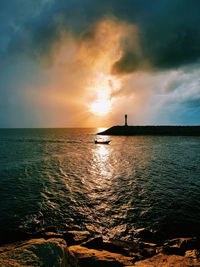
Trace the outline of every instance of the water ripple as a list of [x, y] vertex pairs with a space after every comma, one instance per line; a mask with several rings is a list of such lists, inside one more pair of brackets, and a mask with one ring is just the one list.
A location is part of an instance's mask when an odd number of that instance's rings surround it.
[[46, 129], [42, 130], [19, 130], [4, 132], [0, 132], [1, 149], [0, 154], [0, 191], [3, 200], [0, 205], [1, 217], [0, 225], [1, 231], [13, 231], [19, 229], [25, 231], [37, 231], [51, 227], [61, 230], [89, 230], [104, 234], [108, 237], [121, 237], [129, 239], [133, 234], [133, 229], [139, 227], [148, 227], [156, 230], [163, 229], [171, 231], [179, 229], [185, 231], [188, 226], [195, 229], [199, 228], [200, 214], [200, 137], [153, 137], [149, 136], [121, 137], [113, 137], [110, 146], [96, 145], [93, 142], [95, 130]]

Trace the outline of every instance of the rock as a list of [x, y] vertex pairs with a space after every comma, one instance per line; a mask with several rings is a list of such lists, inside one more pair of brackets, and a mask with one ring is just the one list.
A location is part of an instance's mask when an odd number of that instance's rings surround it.
[[89, 240], [86, 242], [82, 243], [82, 246], [89, 248], [100, 250], [106, 250], [110, 252], [123, 254], [127, 254], [127, 250], [126, 250], [121, 246], [118, 245], [111, 242], [104, 242], [102, 237], [100, 236]]
[[139, 229], [135, 230], [134, 237], [143, 241], [149, 242], [152, 243], [159, 243], [161, 238], [162, 237], [159, 237], [158, 233], [154, 233], [144, 228]]
[[172, 255], [179, 255], [184, 256], [185, 252], [185, 251], [178, 247], [170, 246], [164, 246], [161, 250], [161, 251], [163, 254]]
[[120, 267], [126, 265], [128, 266], [133, 265], [134, 258], [125, 256], [121, 254], [109, 252], [104, 250], [101, 251], [93, 249], [89, 249], [85, 247], [77, 245], [78, 246], [73, 246], [69, 247], [69, 251], [74, 254], [74, 256], [78, 258], [79, 263], [81, 267], [111, 267]]
[[131, 266], [146, 267], [158, 267], [156, 266], [163, 267], [183, 267], [200, 266], [200, 261], [193, 259], [177, 255], [169, 255], [159, 254], [145, 260], [134, 262], [136, 263]]
[[165, 245], [170, 246], [179, 247], [180, 249], [181, 244], [185, 241], [187, 241], [193, 238], [173, 238], [175, 239], [165, 241], [164, 245], [167, 246]]
[[62, 239], [57, 239], [55, 238], [46, 240], [41, 238], [42, 239], [32, 239], [28, 241], [15, 243], [8, 246], [1, 247], [0, 260], [0, 266], [9, 267], [36, 266], [42, 266], [49, 267], [47, 266], [62, 267], [77, 267], [78, 265], [76, 258], [72, 255], [70, 253], [66, 246], [66, 242]]
[[185, 241], [185, 238], [176, 238], [174, 239], [165, 241], [164, 246], [170, 246], [179, 247], [180, 249], [180, 246], [184, 239]]
[[46, 232], [41, 236], [46, 239], [51, 238], [62, 238], [62, 234], [51, 232]]
[[183, 254], [188, 250], [200, 249], [200, 240], [196, 238], [177, 238], [175, 239], [169, 240], [164, 243], [164, 247], [176, 248], [182, 251]]
[[87, 241], [89, 239], [93, 236], [90, 232], [86, 231], [69, 231], [62, 233], [62, 238], [66, 241], [68, 246], [79, 244], [80, 244]]
[[146, 242], [142, 242], [139, 244], [140, 248], [144, 247], [145, 248], [156, 248], [157, 246], [157, 244], [153, 243]]
[[195, 249], [194, 250], [190, 250], [186, 251], [185, 256], [189, 258], [194, 258], [199, 259], [200, 257], [200, 251], [199, 251]]
[[144, 249], [140, 251], [140, 258], [144, 259], [147, 258], [154, 256], [156, 254], [156, 250], [149, 248], [151, 249]]
[[103, 240], [102, 236], [98, 236], [93, 238], [92, 238], [87, 241], [82, 243], [82, 246], [89, 248], [100, 249], [102, 249], [103, 244]]
[[113, 239], [109, 240], [109, 242], [104, 242], [101, 236], [91, 239], [83, 244], [82, 242], [82, 246], [93, 249], [100, 250], [105, 250], [110, 252], [122, 254], [127, 256], [131, 256], [135, 258], [143, 259], [147, 257], [150, 257], [156, 254], [156, 244], [149, 243], [145, 243], [130, 241], [115, 240]]
[[119, 246], [117, 247], [122, 247], [123, 249], [127, 249], [137, 252], [140, 248], [140, 244], [139, 242], [131, 241], [125, 241], [116, 239], [112, 239], [108, 241], [110, 242], [114, 245]]
[[129, 241], [116, 240], [113, 239], [109, 241], [116, 245], [122, 249], [120, 253], [125, 255], [134, 257], [135, 260], [142, 260], [148, 257], [151, 257], [155, 255], [156, 253], [157, 244], [151, 243], [145, 243], [141, 242]]
[[101, 246], [99, 246], [100, 249], [109, 251], [110, 252], [123, 254], [127, 254], [127, 250], [125, 250], [125, 249], [121, 247], [111, 243], [112, 242], [103, 242]]
[[177, 239], [168, 240], [165, 242], [163, 246], [158, 248], [156, 252], [158, 253], [162, 252], [161, 253], [169, 255], [179, 255], [184, 256], [187, 250], [191, 250], [198, 249], [200, 248], [199, 240], [196, 238], [175, 238]]
[[200, 240], [196, 238], [184, 238], [186, 239], [182, 239], [182, 241], [180, 245], [180, 248], [186, 251], [188, 250], [199, 249], [200, 249]]

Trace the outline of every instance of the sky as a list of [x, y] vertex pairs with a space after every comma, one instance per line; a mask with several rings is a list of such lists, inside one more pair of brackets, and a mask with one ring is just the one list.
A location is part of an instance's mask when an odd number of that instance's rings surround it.
[[0, 112], [0, 127], [105, 127], [124, 124], [124, 114], [128, 114], [128, 125], [200, 125], [200, 0], [100, 0], [7, 0], [0, 3]]

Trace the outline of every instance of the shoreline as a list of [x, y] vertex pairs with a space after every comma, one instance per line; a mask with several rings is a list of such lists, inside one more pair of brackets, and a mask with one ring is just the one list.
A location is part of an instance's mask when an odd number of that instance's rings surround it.
[[[181, 237], [179, 236], [169, 239], [161, 235], [161, 233], [153, 232], [144, 228], [139, 229], [135, 229], [132, 240], [113, 239], [105, 240], [103, 236], [87, 231], [68, 231], [59, 233], [51, 232], [44, 232], [28, 235], [21, 240], [1, 245], [0, 250], [0, 262], [1, 266], [13, 266], [2, 261], [7, 260], [10, 262], [14, 261], [19, 264], [26, 259], [25, 254], [29, 251], [38, 255], [46, 254], [45, 259], [41, 255], [38, 260], [48, 260], [51, 255], [47, 256], [50, 251], [47, 251], [49, 247], [56, 249], [54, 262], [59, 258], [59, 261], [64, 260], [65, 264], [55, 266], [66, 266], [70, 267], [81, 266], [85, 267], [94, 266], [166, 266], [161, 264], [163, 262], [172, 262], [172, 265], [165, 265], [168, 266], [189, 266], [193, 265], [200, 266], [200, 236]], [[174, 265], [178, 262], [185, 262], [185, 265]], [[66, 252], [58, 253], [59, 249]], [[17, 253], [17, 258], [16, 260], [15, 253]], [[19, 266], [28, 266], [23, 264]], [[66, 256], [68, 260], [66, 264]], [[37, 253], [33, 250], [38, 251]]]

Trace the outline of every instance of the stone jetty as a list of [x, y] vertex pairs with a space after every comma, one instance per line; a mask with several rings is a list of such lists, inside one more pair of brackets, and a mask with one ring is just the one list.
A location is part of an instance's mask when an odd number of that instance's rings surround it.
[[123, 126], [114, 126], [104, 131], [98, 133], [98, 135], [122, 135], [126, 136], [139, 135], [151, 135], [172, 136], [200, 136], [200, 126], [129, 126], [125, 125]]

